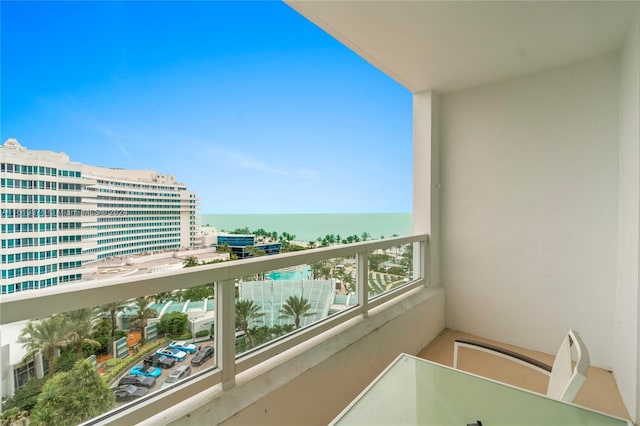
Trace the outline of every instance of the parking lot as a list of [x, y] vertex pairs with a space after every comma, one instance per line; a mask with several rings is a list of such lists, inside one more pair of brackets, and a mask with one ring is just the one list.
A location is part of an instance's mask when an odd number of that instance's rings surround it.
[[[191, 367], [191, 371], [190, 376], [177, 383], [181, 383], [197, 373], [211, 368], [215, 366], [215, 356], [209, 359], [199, 366], [191, 365], [191, 359], [197, 354], [188, 354], [186, 358], [182, 361], [176, 360], [175, 364], [172, 368], [166, 369], [160, 368], [161, 373], [159, 377], [156, 378], [156, 382], [149, 390], [149, 394], [150, 394], [160, 389], [160, 388], [165, 382], [167, 378], [178, 366], [187, 365]], [[119, 376], [117, 382], [125, 376], [128, 375], [130, 370], [137, 365], [143, 364], [141, 359], [138, 363], [134, 364]], [[116, 401], [115, 408], [126, 404], [130, 401]], [[213, 346], [213, 342], [204, 342], [197, 344], [200, 346]], [[115, 389], [117, 385], [111, 387]]]

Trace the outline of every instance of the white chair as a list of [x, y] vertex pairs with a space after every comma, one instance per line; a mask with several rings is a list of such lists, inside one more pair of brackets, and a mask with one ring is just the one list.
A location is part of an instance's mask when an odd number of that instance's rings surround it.
[[[493, 345], [468, 339], [456, 339], [454, 343], [454, 352], [453, 367], [457, 369], [458, 359], [458, 349], [462, 347], [477, 350], [495, 355], [515, 362], [550, 376], [546, 395], [556, 399], [572, 402], [585, 380], [590, 361], [588, 352], [584, 343], [577, 332], [573, 330], [569, 330], [558, 351], [552, 366], [513, 351]], [[576, 353], [575, 365], [572, 361], [572, 346]]]

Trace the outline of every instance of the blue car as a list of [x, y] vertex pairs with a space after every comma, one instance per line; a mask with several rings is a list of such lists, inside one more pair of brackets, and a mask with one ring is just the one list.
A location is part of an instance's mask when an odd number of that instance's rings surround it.
[[156, 378], [160, 376], [161, 372], [160, 368], [149, 366], [139, 365], [134, 367], [130, 371], [130, 375], [139, 375]]
[[157, 351], [156, 354], [161, 355], [167, 356], [168, 357], [177, 359], [178, 361], [182, 361], [187, 357], [187, 353], [178, 349], [173, 349], [168, 347]]
[[183, 341], [172, 341], [168, 346], [168, 348], [175, 349], [186, 352], [192, 354], [196, 353], [197, 349], [198, 349], [196, 345], [192, 343], [190, 343]]

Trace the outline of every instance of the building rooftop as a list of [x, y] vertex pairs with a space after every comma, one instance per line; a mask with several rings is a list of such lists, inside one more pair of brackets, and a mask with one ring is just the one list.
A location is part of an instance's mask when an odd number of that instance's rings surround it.
[[84, 266], [88, 268], [95, 268], [94, 272], [83, 273], [84, 280], [91, 280], [138, 275], [149, 273], [180, 269], [183, 268], [188, 257], [193, 256], [197, 257], [200, 262], [204, 262], [211, 261], [216, 259], [227, 260], [229, 257], [228, 253], [217, 253], [215, 248], [206, 248], [202, 249], [173, 251], [165, 251], [157, 253], [107, 258], [85, 264]]

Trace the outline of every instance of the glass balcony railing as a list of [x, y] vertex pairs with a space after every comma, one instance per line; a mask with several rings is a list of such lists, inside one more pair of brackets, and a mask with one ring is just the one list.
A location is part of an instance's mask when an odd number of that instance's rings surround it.
[[413, 262], [413, 244], [406, 244], [378, 250], [368, 255], [368, 272], [367, 276], [368, 288], [368, 297], [370, 300], [401, 286], [413, 280], [414, 275]]
[[[3, 296], [0, 306], [0, 324], [2, 328], [2, 351], [25, 354], [16, 366], [3, 366], [2, 371], [12, 371], [15, 376], [3, 381], [13, 383], [12, 394], [22, 395], [13, 388], [41, 386], [39, 402], [19, 406], [18, 410], [30, 417], [54, 416], [72, 401], [80, 402], [91, 393], [87, 410], [78, 412], [72, 422], [135, 423], [167, 408], [166, 398], [184, 400], [216, 385], [225, 390], [233, 386], [237, 374], [359, 315], [366, 317], [371, 309], [411, 289], [426, 285], [427, 236], [421, 235], [315, 249], [273, 256], [267, 256], [128, 277], [80, 282], [57, 287]], [[79, 359], [88, 359], [85, 363], [75, 363]]]

